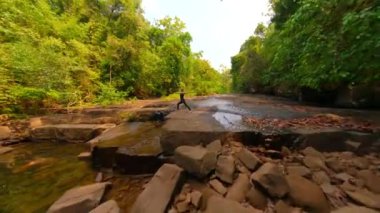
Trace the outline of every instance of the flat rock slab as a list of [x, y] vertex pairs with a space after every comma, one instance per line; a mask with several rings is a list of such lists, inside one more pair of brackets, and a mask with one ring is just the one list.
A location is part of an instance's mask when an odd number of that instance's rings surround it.
[[266, 192], [273, 197], [281, 198], [282, 197], [286, 195], [289, 191], [289, 186], [282, 171], [281, 170], [277, 165], [270, 163], [266, 163], [260, 167], [256, 172], [252, 173], [251, 178], [253, 182], [258, 184], [265, 189]]
[[168, 210], [170, 203], [174, 197], [180, 190], [182, 186], [183, 182], [183, 169], [173, 164], [164, 164], [155, 174], [141, 194], [138, 197], [132, 208], [131, 213], [148, 213], [152, 212], [159, 213], [164, 213]]
[[239, 203], [235, 201], [223, 198], [221, 197], [213, 196], [209, 198], [207, 202], [207, 206], [204, 212], [205, 213], [256, 213], [261, 212], [261, 211], [253, 209], [254, 208], [246, 208]]
[[34, 141], [60, 141], [74, 143], [83, 143], [88, 141], [99, 135], [104, 131], [115, 126], [114, 124], [98, 124], [100, 125], [94, 124], [59, 124], [55, 125], [48, 125], [42, 126], [32, 129], [31, 134], [31, 139]]
[[213, 112], [203, 111], [177, 111], [168, 115], [166, 123], [163, 126], [163, 133], [161, 139], [161, 145], [165, 154], [169, 155], [173, 154], [174, 150], [179, 146], [186, 145], [191, 145], [191, 146], [203, 144], [205, 145], [221, 137], [227, 133], [227, 130], [219, 123], [213, 118]]
[[120, 213], [120, 209], [118, 205], [115, 200], [110, 200], [108, 201], [103, 203], [88, 213]]
[[99, 203], [102, 198], [107, 186], [111, 184], [107, 182], [108, 183], [98, 183], [79, 187], [71, 189], [67, 191], [48, 209], [47, 213], [70, 213], [74, 212], [79, 213], [86, 213], [90, 211], [96, 207]]

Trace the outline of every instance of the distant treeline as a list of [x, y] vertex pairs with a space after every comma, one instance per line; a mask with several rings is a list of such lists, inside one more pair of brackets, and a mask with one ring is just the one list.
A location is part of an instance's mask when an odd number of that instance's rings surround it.
[[342, 88], [353, 86], [364, 86], [368, 88], [380, 87], [380, 1], [376, 0], [270, 0], [273, 13], [269, 26], [259, 24], [251, 37], [249, 37], [241, 47], [240, 52], [232, 58], [232, 66], [231, 71], [233, 78], [233, 88], [238, 91], [250, 92], [249, 91], [275, 92], [279, 90], [283, 92], [295, 93], [299, 91], [312, 90], [322, 92], [337, 91]]
[[8, 0], [0, 2], [0, 113], [17, 112], [61, 105], [77, 105], [90, 102], [107, 104], [122, 100], [128, 97], [136, 97], [140, 98], [164, 96], [185, 88], [199, 95], [224, 92], [228, 89], [228, 78], [227, 73], [221, 74], [211, 67], [208, 61], [203, 59], [201, 53], [193, 53], [190, 46], [193, 37], [185, 30], [185, 24], [177, 18], [165, 18], [152, 24], [144, 18], [140, 0]]

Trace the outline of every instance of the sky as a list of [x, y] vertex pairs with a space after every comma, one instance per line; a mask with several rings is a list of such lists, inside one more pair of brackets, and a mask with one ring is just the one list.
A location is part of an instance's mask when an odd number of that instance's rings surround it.
[[230, 58], [238, 53], [241, 45], [254, 31], [258, 23], [262, 22], [268, 24], [270, 17], [268, 16], [269, 6], [268, 0], [142, 0], [142, 5], [145, 17], [152, 23], [156, 20], [169, 16], [173, 17], [177, 16], [186, 24], [187, 30], [192, 36], [193, 40], [192, 45], [193, 52], [203, 52], [203, 57], [211, 62], [212, 66], [217, 69], [222, 65], [230, 68]]

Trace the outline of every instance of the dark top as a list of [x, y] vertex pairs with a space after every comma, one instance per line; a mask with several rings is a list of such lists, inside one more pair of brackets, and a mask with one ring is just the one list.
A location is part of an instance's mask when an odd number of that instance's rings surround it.
[[185, 93], [184, 92], [180, 92], [180, 99], [183, 100], [184, 100], [184, 97]]

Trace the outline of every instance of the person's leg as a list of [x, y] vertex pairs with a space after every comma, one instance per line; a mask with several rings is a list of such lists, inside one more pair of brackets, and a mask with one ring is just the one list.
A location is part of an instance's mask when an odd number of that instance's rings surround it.
[[187, 107], [190, 112], [191, 110], [191, 109], [187, 104], [185, 100], [183, 102], [186, 107]]
[[179, 101], [177, 104], [177, 110], [179, 110], [179, 107], [182, 102], [183, 101]]

